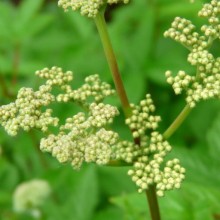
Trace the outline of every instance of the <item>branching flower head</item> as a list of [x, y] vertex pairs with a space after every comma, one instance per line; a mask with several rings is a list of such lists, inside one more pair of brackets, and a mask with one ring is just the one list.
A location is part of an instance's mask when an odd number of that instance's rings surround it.
[[75, 169], [79, 169], [84, 161], [87, 162], [94, 162], [100, 165], [107, 164], [111, 158], [112, 152], [112, 146], [117, 143], [118, 139], [118, 134], [112, 131], [109, 131], [104, 128], [107, 124], [112, 123], [113, 118], [118, 115], [118, 111], [115, 107], [108, 105], [91, 103], [87, 117], [84, 113], [79, 113], [71, 118], [67, 118], [65, 124], [60, 127], [60, 131], [58, 135], [50, 135], [46, 138], [42, 138], [40, 146], [41, 150], [48, 152], [51, 152], [53, 156], [57, 158], [59, 162], [64, 163], [69, 162]]
[[[11, 135], [16, 135], [20, 127], [26, 131], [32, 128], [36, 128], [45, 133], [49, 130], [50, 125], [58, 127], [58, 133], [49, 135], [41, 140], [40, 147], [42, 151], [50, 152], [61, 163], [69, 162], [75, 169], [79, 169], [83, 162], [94, 162], [101, 165], [108, 163], [112, 156], [112, 146], [117, 143], [119, 138], [117, 133], [107, 129], [107, 127], [119, 113], [116, 107], [102, 103], [107, 96], [114, 95], [115, 92], [108, 83], [102, 82], [97, 74], [86, 77], [84, 84], [77, 89], [73, 89], [70, 84], [73, 79], [73, 73], [70, 71], [64, 72], [60, 67], [52, 67], [51, 69], [45, 68], [36, 72], [37, 76], [45, 80], [45, 83], [39, 87], [37, 91], [30, 88], [21, 88], [17, 96], [15, 102], [0, 107], [0, 124], [5, 127], [6, 131]], [[48, 108], [42, 111], [52, 103], [61, 103], [74, 102], [82, 107], [82, 111], [75, 115], [66, 119], [66, 123], [60, 126], [58, 118], [52, 116], [52, 109]]]
[[81, 14], [89, 17], [93, 17], [94, 19], [99, 12], [101, 8], [107, 4], [111, 4], [122, 3], [128, 3], [129, 0], [90, 0], [59, 0], [58, 3], [58, 5], [62, 7], [65, 11], [69, 11], [67, 10], [70, 9], [74, 11], [79, 10]]
[[155, 107], [152, 100], [151, 96], [147, 94], [145, 99], [141, 101], [139, 105], [132, 104], [132, 116], [126, 120], [126, 122], [132, 131], [134, 138], [138, 138], [140, 142], [139, 144], [135, 144], [134, 142], [124, 141], [119, 142], [113, 147], [116, 159], [122, 160], [128, 163], [132, 163], [133, 167], [128, 171], [128, 174], [138, 187], [138, 191], [141, 192], [148, 189], [150, 185], [155, 185], [158, 196], [164, 196], [164, 191], [169, 190], [176, 188], [180, 188], [181, 184], [185, 177], [185, 170], [180, 164], [179, 160], [177, 158], [166, 161], [165, 156], [170, 152], [172, 148], [168, 141], [164, 140], [163, 136], [157, 131], [158, 125], [161, 118], [154, 115]]
[[176, 76], [173, 76], [171, 71], [166, 71], [167, 82], [172, 85], [173, 89], [176, 94], [181, 94], [184, 90], [186, 93], [186, 101], [190, 107], [194, 107], [198, 101], [207, 99], [212, 98], [220, 98], [220, 58], [213, 55], [209, 50], [215, 40], [219, 40], [220, 36], [220, 2], [216, 0], [212, 0], [211, 3], [204, 4], [203, 8], [199, 11], [198, 15], [208, 19], [208, 25], [203, 25], [201, 28], [201, 34], [195, 31], [195, 27], [192, 22], [184, 18], [177, 17], [172, 24], [170, 29], [165, 32], [165, 37], [169, 37], [180, 43], [190, 50], [188, 57], [188, 61], [191, 65], [196, 67], [196, 75], [191, 75], [182, 70], [179, 71]]

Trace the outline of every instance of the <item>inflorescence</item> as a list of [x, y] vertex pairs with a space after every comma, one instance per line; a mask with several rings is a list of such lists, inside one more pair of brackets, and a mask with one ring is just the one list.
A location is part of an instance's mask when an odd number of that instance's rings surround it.
[[108, 1], [100, 0], [59, 0], [58, 3], [58, 5], [62, 7], [65, 11], [69, 11], [67, 10], [70, 9], [74, 11], [79, 10], [81, 14], [86, 16], [94, 18], [99, 12], [101, 8], [102, 7], [107, 4], [110, 4], [125, 3], [125, 4], [129, 2], [129, 0], [106, 0]]
[[35, 179], [27, 182], [24, 182], [19, 185], [18, 186], [13, 194], [13, 208], [15, 212], [20, 213], [28, 213], [32, 216], [38, 219], [41, 217], [40, 206], [41, 208], [44, 204], [47, 198], [50, 196], [51, 192], [51, 188], [47, 181], [39, 179]]
[[[149, 185], [156, 184], [157, 193], [162, 197], [164, 190], [175, 188], [179, 188], [181, 182], [184, 178], [184, 170], [179, 164], [177, 159], [171, 160], [164, 164], [164, 158], [171, 149], [169, 143], [163, 139], [162, 135], [157, 132], [158, 124], [161, 118], [154, 115], [155, 109], [151, 96], [147, 94], [145, 99], [141, 101], [138, 105], [131, 104], [132, 112], [132, 116], [126, 119], [126, 123], [129, 127], [132, 133], [134, 139], [139, 139], [141, 143], [136, 143], [129, 141], [120, 139], [119, 134], [113, 131], [108, 129], [113, 120], [119, 113], [118, 109], [114, 106], [102, 103], [107, 96], [116, 94], [109, 84], [102, 82], [97, 74], [86, 77], [84, 84], [80, 87], [76, 89], [72, 89], [71, 83], [73, 79], [73, 73], [70, 71], [64, 72], [60, 67], [53, 67], [50, 69], [46, 68], [35, 72], [37, 76], [45, 80], [45, 83], [39, 87], [37, 92], [30, 88], [21, 88], [18, 94], [15, 102], [0, 107], [0, 123], [10, 135], [16, 135], [19, 129], [28, 131], [32, 128], [40, 129], [47, 136], [41, 139], [40, 148], [42, 151], [51, 153], [61, 163], [70, 163], [74, 169], [78, 169], [82, 166], [83, 162], [93, 162], [99, 165], [107, 164], [112, 160], [118, 160], [134, 165], [128, 173], [139, 188], [140, 192], [147, 189]], [[61, 125], [57, 117], [52, 116], [53, 110], [49, 108], [51, 103], [61, 103], [74, 102], [82, 107], [82, 111], [66, 119], [64, 124]], [[50, 126], [54, 126], [58, 127], [56, 134], [49, 134]]]
[[[84, 162], [93, 162], [100, 165], [108, 164], [111, 160], [123, 161], [133, 166], [128, 170], [128, 174], [138, 187], [139, 193], [154, 185], [158, 196], [163, 196], [165, 191], [180, 187], [185, 177], [185, 169], [180, 165], [180, 161], [176, 158], [167, 160], [165, 158], [172, 149], [169, 143], [158, 131], [158, 125], [161, 120], [160, 116], [154, 115], [155, 109], [152, 98], [149, 94], [137, 105], [131, 104], [132, 115], [124, 121], [131, 130], [134, 141], [122, 140], [118, 133], [108, 129], [113, 120], [119, 113], [118, 109], [114, 106], [103, 103], [105, 97], [116, 94], [109, 84], [102, 82], [97, 74], [86, 77], [84, 84], [76, 90], [72, 88], [73, 73], [71, 71], [63, 72], [61, 68], [54, 67], [50, 69], [46, 68], [36, 72], [36, 75], [47, 81], [35, 91], [30, 88], [23, 88], [19, 91], [15, 102], [0, 107], [0, 123], [10, 135], [17, 135], [19, 128], [28, 131], [32, 128], [40, 129], [44, 133], [48, 133], [50, 125], [58, 127], [58, 133], [50, 134], [41, 139], [40, 146], [41, 151], [50, 152], [61, 163], [70, 163], [74, 169], [79, 169]], [[165, 37], [169, 37], [180, 43], [189, 49], [188, 62], [197, 69], [196, 74], [191, 76], [181, 69], [174, 77], [171, 71], [166, 71], [167, 82], [171, 84], [176, 94], [186, 93], [186, 102], [192, 108], [201, 100], [220, 97], [220, 57], [216, 57], [210, 52], [210, 48], [215, 40], [220, 39], [220, 1], [212, 0], [210, 4], [205, 4], [197, 15], [208, 19], [208, 24], [202, 26], [200, 33], [195, 31], [196, 27], [188, 19], [177, 17], [173, 22], [170, 29], [165, 32]], [[128, 0], [59, 0], [58, 4], [66, 10], [80, 10], [82, 15], [90, 17], [95, 17], [103, 5], [123, 2], [127, 4]], [[52, 116], [53, 112], [49, 105], [55, 102], [59, 103], [74, 102], [83, 107], [83, 111], [66, 119], [65, 123], [61, 126], [57, 117]]]
[[182, 70], [179, 71], [175, 77], [170, 70], [165, 73], [168, 83], [171, 84], [176, 94], [181, 94], [184, 90], [186, 93], [186, 101], [192, 109], [200, 100], [204, 100], [212, 98], [220, 98], [220, 57], [215, 57], [209, 50], [212, 45], [213, 41], [220, 38], [220, 2], [216, 0], [212, 0], [211, 3], [204, 4], [203, 8], [199, 11], [198, 15], [208, 19], [208, 25], [203, 25], [201, 28], [201, 34], [195, 31], [195, 25], [192, 24], [192, 22], [184, 18], [177, 17], [173, 22], [170, 29], [164, 33], [165, 37], [169, 37], [180, 43], [190, 50], [188, 57], [188, 61], [192, 66], [196, 66], [196, 75], [193, 76], [188, 74]]
[[145, 100], [140, 101], [139, 105], [132, 104], [132, 116], [126, 119], [126, 123], [132, 131], [134, 140], [139, 137], [140, 143], [135, 144], [134, 142], [124, 141], [119, 142], [114, 148], [115, 157], [128, 163], [132, 163], [133, 167], [129, 169], [128, 173], [139, 188], [138, 192], [141, 192], [148, 189], [150, 185], [156, 185], [157, 196], [163, 196], [165, 190], [170, 190], [176, 188], [180, 188], [181, 183], [185, 176], [185, 169], [179, 165], [179, 159], [174, 159], [165, 161], [165, 156], [170, 152], [172, 148], [170, 145], [157, 130], [159, 121], [162, 119], [158, 116], [153, 115], [155, 108], [151, 97], [148, 93]]
[[[28, 131], [32, 128], [36, 128], [47, 134], [49, 130], [49, 126], [54, 126], [59, 127], [59, 132], [57, 135], [51, 134], [47, 137], [42, 139], [40, 146], [41, 150], [51, 152], [61, 163], [70, 162], [74, 168], [79, 169], [83, 161], [88, 162], [95, 162], [98, 164], [106, 164], [110, 160], [111, 154], [111, 147], [118, 139], [118, 134], [112, 131], [107, 130], [105, 127], [113, 122], [113, 118], [119, 114], [117, 108], [108, 104], [101, 103], [105, 97], [115, 94], [115, 92], [108, 83], [102, 82], [97, 74], [89, 76], [85, 79], [85, 83], [78, 89], [72, 89], [70, 83], [73, 79], [73, 74], [71, 71], [63, 72], [61, 68], [57, 67], [52, 67], [51, 69], [45, 68], [39, 71], [36, 71], [36, 75], [42, 79], [46, 80], [45, 84], [41, 85], [37, 91], [30, 88], [21, 88], [18, 93], [16, 101], [12, 103], [0, 107], [0, 124], [4, 127], [8, 134], [13, 136], [17, 134], [19, 129]], [[85, 112], [81, 112], [67, 119], [65, 125], [59, 125], [59, 118], [51, 116], [53, 112], [49, 105], [56, 102], [69, 102], [67, 101], [75, 102], [84, 108]], [[56, 87], [56, 92], [53, 91]]]

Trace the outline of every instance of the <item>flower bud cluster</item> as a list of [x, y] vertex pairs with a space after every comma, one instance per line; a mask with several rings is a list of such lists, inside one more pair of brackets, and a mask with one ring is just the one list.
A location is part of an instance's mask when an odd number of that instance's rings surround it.
[[179, 71], [176, 76], [172, 76], [171, 70], [165, 73], [168, 83], [171, 84], [176, 94], [181, 94], [184, 90], [186, 93], [186, 101], [191, 108], [195, 107], [196, 103], [202, 100], [213, 98], [220, 98], [220, 57], [215, 58], [209, 50], [210, 47], [215, 39], [220, 37], [220, 25], [219, 21], [220, 9], [220, 2], [216, 0], [212, 0], [211, 3], [205, 4], [202, 9], [199, 13], [199, 16], [204, 17], [208, 19], [210, 25], [205, 25], [201, 27], [201, 30], [204, 34], [204, 36], [200, 36], [197, 32], [193, 32], [194, 28], [195, 28], [190, 21], [178, 17], [174, 21], [171, 28], [165, 32], [165, 37], [170, 37], [175, 40], [181, 43], [185, 46], [190, 50], [188, 57], [188, 61], [192, 66], [196, 66], [197, 70], [195, 76], [188, 75], [183, 71]]
[[21, 88], [18, 93], [16, 101], [7, 105], [0, 106], [0, 121], [1, 125], [5, 127], [5, 129], [8, 133], [8, 134], [13, 136], [16, 135], [19, 129], [20, 128], [27, 131], [34, 127], [40, 129], [44, 132], [48, 130], [48, 126], [52, 125], [53, 126], [57, 126], [58, 122], [58, 118], [52, 116], [52, 109], [48, 109], [42, 112], [41, 108], [48, 105], [55, 100], [54, 96], [50, 93], [51, 89], [49, 85], [41, 85], [39, 90], [35, 92], [30, 88]]
[[105, 105], [101, 103], [92, 103], [89, 107], [88, 117], [85, 113], [79, 113], [71, 118], [67, 118], [65, 124], [60, 127], [60, 131], [58, 135], [50, 135], [46, 138], [43, 138], [41, 141], [40, 147], [42, 151], [50, 152], [60, 163], [64, 163], [69, 162], [75, 169], [79, 169], [84, 161], [87, 162], [94, 162], [98, 164], [106, 164], [110, 160], [112, 152], [112, 146], [116, 144], [118, 140], [118, 134], [112, 131], [109, 131], [103, 128], [105, 125], [112, 123], [113, 118], [118, 115], [118, 110], [114, 107], [109, 105]]
[[186, 47], [191, 49], [195, 47], [200, 46], [204, 49], [207, 45], [206, 39], [204, 36], [200, 36], [197, 32], [193, 31], [195, 30], [195, 26], [193, 25], [191, 21], [184, 18], [176, 17], [172, 23], [171, 26], [171, 28], [166, 31], [165, 31], [164, 35], [165, 37], [169, 37], [182, 44]]
[[211, 71], [211, 73], [207, 74], [207, 69], [205, 66], [201, 66], [197, 69], [202, 71], [197, 75], [197, 77], [192, 76], [188, 75], [183, 71], [179, 71], [177, 75], [178, 76], [173, 77], [171, 71], [166, 71], [167, 82], [172, 85], [173, 89], [176, 94], [181, 94], [184, 90], [186, 93], [186, 101], [191, 108], [195, 107], [197, 102], [201, 100], [205, 100], [213, 98], [220, 98], [220, 74], [218, 73], [220, 69], [220, 59], [217, 59]]
[[115, 145], [114, 145], [112, 149], [113, 153], [113, 157], [114, 159], [124, 161], [128, 163], [132, 163], [135, 162], [138, 157], [146, 153], [147, 149], [146, 147], [147, 145], [147, 136], [145, 136], [141, 138], [140, 144], [136, 144], [133, 142], [125, 140], [120, 141]]
[[61, 102], [65, 102], [73, 100], [81, 103], [86, 104], [86, 102], [89, 97], [93, 97], [95, 102], [99, 102], [103, 101], [105, 97], [115, 94], [115, 90], [111, 89], [111, 87], [108, 83], [104, 82], [101, 81], [98, 74], [94, 74], [96, 75], [91, 75], [87, 77], [86, 76], [85, 82], [81, 87], [75, 90], [72, 90], [71, 87], [66, 87], [65, 90], [65, 94], [59, 94], [57, 97], [57, 101]]
[[35, 74], [39, 77], [43, 79], [46, 79], [46, 85], [53, 86], [64, 86], [66, 85], [73, 80], [73, 75], [72, 71], [68, 71], [64, 73], [62, 69], [62, 68], [54, 66], [50, 70], [49, 68], [45, 68], [41, 70], [36, 71]]
[[151, 98], [150, 94], [146, 94], [146, 99], [141, 101], [140, 104], [141, 105], [137, 105], [131, 104], [132, 110], [132, 116], [126, 119], [125, 123], [127, 124], [132, 131], [134, 133], [132, 133], [134, 138], [137, 138], [144, 135], [147, 129], [151, 129], [154, 130], [158, 127], [158, 123], [161, 119], [160, 116], [154, 116], [151, 114], [155, 111], [155, 107]]
[[99, 12], [101, 7], [105, 5], [106, 3], [111, 5], [112, 4], [121, 3], [125, 3], [125, 4], [129, 2], [129, 0], [106, 0], [108, 1], [100, 0], [59, 0], [58, 2], [58, 6], [61, 6], [66, 12], [69, 9], [74, 10], [72, 11], [80, 10], [80, 13], [85, 16], [94, 18]]
[[171, 84], [174, 90], [175, 94], [181, 94], [183, 90], [183, 89], [187, 90], [190, 84], [191, 83], [195, 81], [195, 77], [193, 76], [191, 76], [185, 73], [185, 71], [180, 70], [175, 77], [172, 76], [172, 72], [170, 71], [166, 71], [165, 74], [168, 83]]
[[205, 36], [210, 37], [215, 39], [220, 37], [220, 17], [220, 2], [217, 0], [213, 0], [209, 3], [204, 4], [203, 8], [199, 11], [198, 15], [201, 17], [209, 18], [208, 19], [209, 25], [203, 25], [201, 29]]
[[110, 124], [113, 122], [113, 118], [119, 114], [119, 112], [116, 107], [112, 106], [108, 104], [98, 103], [100, 104], [94, 103], [92, 103], [89, 108], [90, 110], [90, 116], [88, 119], [91, 124], [92, 125], [96, 127], [102, 127], [106, 125], [106, 124]]
[[46, 200], [49, 196], [51, 192], [51, 189], [49, 185], [46, 181], [38, 179], [35, 179], [30, 181], [22, 183], [23, 184], [18, 185], [18, 186], [13, 194], [13, 208], [15, 212], [20, 213], [28, 213], [37, 219], [41, 218], [40, 208], [45, 202]]
[[[112, 152], [111, 148], [118, 140], [118, 134], [112, 131], [105, 130], [105, 127], [113, 122], [113, 118], [117, 116], [119, 112], [116, 107], [106, 104], [100, 103], [107, 96], [115, 94], [115, 90], [113, 90], [109, 84], [102, 82], [97, 74], [89, 76], [85, 79], [85, 84], [78, 89], [73, 90], [69, 84], [73, 78], [73, 74], [71, 71], [63, 72], [61, 68], [57, 67], [52, 67], [51, 69], [45, 68], [42, 70], [36, 71], [36, 75], [46, 80], [45, 84], [39, 87], [38, 91], [34, 91], [30, 88], [23, 88], [19, 91], [15, 102], [0, 107], [0, 122], [11, 135], [16, 135], [19, 128], [22, 128], [26, 131], [33, 127], [38, 128], [45, 132], [49, 125], [58, 126], [58, 118], [52, 117], [52, 109], [47, 109], [43, 112], [41, 107], [46, 107], [56, 101], [62, 102], [73, 101], [84, 105], [86, 113], [81, 112], [66, 120], [66, 124], [59, 126], [59, 133], [56, 135], [52, 134], [41, 140], [40, 148], [44, 151], [49, 152], [61, 163], [70, 162], [74, 168], [78, 169], [83, 162], [95, 162], [98, 164], [106, 164], [110, 160]], [[54, 86], [55, 87], [66, 93], [60, 94], [56, 89], [56, 95], [52, 95]]]
[[[171, 147], [167, 141], [163, 140], [162, 135], [155, 131], [150, 134], [151, 136], [148, 145], [148, 147], [144, 149], [144, 153], [138, 157], [134, 164], [133, 168], [128, 171], [128, 174], [136, 184], [139, 188], [139, 192], [141, 192], [148, 189], [150, 185], [155, 184], [158, 196], [164, 196], [164, 191], [179, 188], [181, 183], [184, 178], [185, 169], [180, 166], [178, 159], [168, 160], [164, 166], [164, 158], [167, 154], [167, 153], [171, 151]], [[161, 167], [164, 167], [163, 170], [161, 170]]]

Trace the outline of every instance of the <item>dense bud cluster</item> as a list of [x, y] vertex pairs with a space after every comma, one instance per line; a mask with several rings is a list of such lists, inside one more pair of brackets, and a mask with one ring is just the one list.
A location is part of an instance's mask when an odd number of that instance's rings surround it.
[[152, 100], [150, 95], [148, 93], [146, 96], [146, 99], [141, 101], [140, 104], [141, 105], [137, 105], [131, 104], [132, 110], [132, 116], [126, 119], [126, 123], [130, 128], [133, 132], [133, 137], [136, 138], [137, 138], [144, 135], [146, 131], [146, 130], [150, 129], [154, 130], [158, 127], [158, 123], [161, 119], [160, 116], [154, 116], [151, 114], [155, 111], [155, 107]]
[[19, 129], [20, 128], [27, 131], [34, 127], [40, 129], [44, 132], [47, 131], [49, 125], [57, 126], [58, 122], [58, 118], [51, 116], [52, 112], [52, 109], [48, 109], [44, 112], [40, 109], [44, 106], [47, 106], [55, 100], [54, 96], [50, 93], [51, 89], [48, 85], [42, 85], [39, 90], [35, 92], [30, 88], [21, 88], [18, 93], [16, 101], [7, 105], [0, 106], [0, 121], [1, 125], [5, 127], [5, 129], [8, 133], [8, 134], [13, 136], [16, 135]]
[[[178, 159], [170, 160], [166, 162], [165, 157], [172, 149], [169, 143], [165, 141], [163, 137], [160, 133], [156, 131], [160, 117], [158, 116], [154, 116], [151, 114], [155, 111], [155, 107], [151, 98], [149, 94], [147, 94], [146, 99], [141, 101], [139, 106], [132, 105], [132, 116], [126, 120], [126, 125], [127, 123], [133, 133], [133, 138], [138, 138], [140, 143], [135, 144], [134, 142], [124, 141], [120, 141], [113, 146], [113, 154], [116, 159], [124, 161], [128, 163], [132, 163], [133, 167], [128, 171], [128, 174], [138, 187], [140, 192], [148, 189], [150, 185], [155, 185], [157, 192], [158, 196], [163, 196], [165, 190], [170, 190], [175, 188], [179, 188], [184, 178], [185, 169], [180, 166]], [[179, 74], [184, 78], [185, 74], [181, 73]], [[148, 135], [147, 130], [151, 131], [150, 135]]]
[[[36, 71], [36, 75], [46, 81], [36, 92], [29, 88], [23, 88], [19, 91], [15, 102], [0, 107], [0, 122], [5, 128], [10, 135], [16, 135], [19, 127], [27, 131], [34, 127], [46, 132], [50, 125], [58, 126], [58, 118], [52, 117], [52, 109], [47, 109], [42, 112], [42, 107], [46, 107], [54, 102], [62, 102], [73, 101], [82, 106], [85, 112], [81, 112], [66, 120], [66, 124], [59, 126], [59, 132], [57, 135], [51, 134], [47, 137], [41, 140], [40, 148], [44, 151], [51, 152], [61, 163], [70, 162], [74, 168], [78, 169], [83, 162], [95, 162], [98, 164], [106, 164], [112, 158], [112, 151], [111, 147], [118, 141], [118, 134], [112, 131], [105, 130], [105, 127], [113, 122], [113, 118], [119, 114], [117, 108], [108, 104], [101, 103], [105, 97], [115, 94], [115, 90], [113, 90], [109, 84], [102, 82], [97, 74], [89, 76], [85, 79], [85, 83], [78, 89], [72, 89], [70, 83], [73, 79], [73, 74], [71, 71], [63, 72], [61, 68], [57, 67], [52, 67], [51, 69], [45, 68], [42, 70]], [[56, 88], [55, 92], [52, 91], [55, 86]]]
[[182, 44], [186, 47], [191, 49], [192, 48], [196, 47], [194, 46], [199, 46], [206, 47], [207, 45], [207, 44], [204, 37], [199, 35], [198, 33], [193, 30], [195, 30], [195, 26], [193, 25], [191, 21], [184, 18], [176, 17], [172, 23], [171, 26], [171, 28], [166, 31], [165, 31], [164, 35], [165, 37], [169, 37]]
[[220, 24], [219, 20], [220, 10], [220, 2], [216, 0], [212, 0], [210, 4], [204, 4], [203, 9], [199, 12], [199, 16], [203, 17], [208, 18], [209, 25], [202, 25], [201, 30], [204, 35], [200, 35], [200, 34], [194, 31], [195, 27], [191, 22], [183, 18], [177, 17], [172, 24], [170, 29], [164, 33], [165, 37], [169, 37], [182, 44], [190, 50], [187, 61], [193, 66], [196, 66], [197, 70], [195, 76], [188, 75], [183, 71], [179, 71], [176, 76], [172, 76], [171, 71], [167, 71], [165, 74], [167, 78], [167, 82], [171, 84], [176, 94], [181, 94], [184, 90], [186, 93], [186, 101], [190, 107], [194, 107], [198, 101], [207, 99], [212, 98], [220, 98], [220, 57], [215, 58], [209, 51], [209, 49], [212, 44], [214, 40], [220, 37]]
[[125, 4], [129, 2], [129, 0], [106, 0], [108, 1], [100, 0], [59, 0], [58, 3], [59, 7], [60, 5], [66, 12], [69, 9], [74, 10], [72, 11], [80, 10], [81, 14], [90, 17], [96, 17], [101, 7], [105, 5], [106, 3], [111, 5], [112, 4], [121, 3], [125, 3]]
[[201, 29], [205, 35], [205, 36], [213, 38], [219, 38], [220, 30], [220, 22], [219, 18], [220, 12], [220, 2], [217, 0], [212, 0], [210, 3], [204, 4], [203, 8], [199, 11], [198, 15], [201, 17], [207, 18], [209, 23], [209, 25], [203, 25]]
[[138, 157], [146, 153], [147, 148], [146, 147], [148, 143], [147, 140], [147, 136], [143, 136], [145, 137], [142, 137], [140, 144], [136, 144], [133, 142], [124, 140], [120, 141], [115, 145], [113, 147], [113, 157], [114, 159], [124, 161], [128, 163], [132, 163], [135, 162]]
[[133, 168], [128, 171], [128, 173], [139, 188], [139, 192], [148, 189], [150, 185], [155, 184], [158, 196], [163, 196], [165, 190], [170, 190], [176, 188], [180, 188], [181, 183], [185, 177], [184, 172], [185, 174], [185, 169], [180, 166], [178, 159], [168, 160], [164, 166], [164, 158], [167, 154], [167, 153], [171, 151], [171, 147], [167, 141], [163, 140], [162, 135], [155, 131], [151, 133], [151, 136], [148, 142], [148, 146], [143, 149], [143, 153], [139, 156], [134, 164]]
[[46, 85], [53, 86], [57, 85], [58, 86], [64, 86], [66, 85], [73, 80], [73, 73], [71, 71], [63, 72], [62, 68], [58, 67], [52, 67], [51, 69], [47, 68], [45, 68], [41, 70], [36, 71], [35, 74], [39, 77], [43, 79], [46, 79]]
[[79, 88], [75, 90], [72, 90], [70, 86], [62, 87], [65, 91], [65, 93], [63, 94], [59, 94], [57, 97], [57, 101], [61, 102], [76, 101], [81, 103], [86, 104], [86, 100], [90, 97], [93, 97], [95, 102], [99, 102], [103, 101], [105, 97], [110, 96], [115, 94], [115, 90], [111, 89], [111, 87], [108, 83], [104, 82], [101, 81], [98, 74], [93, 74], [95, 75], [91, 75], [85, 78], [85, 83]]
[[66, 118], [66, 123], [60, 127], [60, 131], [58, 135], [50, 135], [46, 138], [42, 138], [40, 146], [41, 150], [52, 153], [52, 155], [56, 157], [60, 163], [69, 162], [75, 169], [79, 169], [84, 161], [87, 162], [94, 162], [98, 164], [104, 164], [108, 163], [111, 158], [112, 151], [111, 147], [118, 141], [118, 137], [117, 133], [101, 128], [112, 122], [113, 118], [119, 113], [115, 107], [108, 105], [92, 103], [89, 108], [89, 113], [87, 118], [83, 112], [79, 113], [71, 118]]
[[51, 192], [51, 189], [47, 181], [37, 179], [26, 182], [25, 182], [19, 185], [18, 186], [13, 194], [13, 208], [15, 212], [22, 213], [28, 213], [37, 219], [41, 218], [40, 208], [44, 203], [49, 196]]

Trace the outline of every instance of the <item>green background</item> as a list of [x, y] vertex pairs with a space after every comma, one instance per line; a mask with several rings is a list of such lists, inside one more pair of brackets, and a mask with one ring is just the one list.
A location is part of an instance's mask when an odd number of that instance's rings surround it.
[[[12, 211], [12, 194], [18, 185], [22, 182], [37, 178], [47, 180], [52, 188], [52, 194], [41, 208], [44, 220], [139, 220], [150, 219], [145, 194], [138, 194], [135, 186], [126, 173], [128, 168], [99, 167], [92, 164], [86, 165], [79, 171], [75, 171], [68, 165], [60, 165], [55, 159], [39, 150], [40, 132], [34, 131], [27, 133], [21, 132], [15, 137], [9, 137], [1, 126], [0, 131], [0, 144], [1, 148], [0, 163], [0, 220], [14, 220], [33, 219], [27, 214], [18, 214]], [[90, 74], [99, 73], [102, 80], [112, 83], [111, 77], [93, 20], [81, 16], [76, 12], [64, 13], [62, 9], [57, 7], [57, 1], [29, 0], [18, 1], [8, 0], [0, 0], [0, 106], [13, 101], [19, 88], [23, 86], [37, 88], [39, 82], [34, 72], [45, 67], [58, 66], [74, 72], [74, 86], [80, 85], [85, 77]], [[160, 127], [161, 133], [167, 128], [184, 106], [184, 96], [175, 96], [172, 89], [166, 82], [164, 72], [169, 69], [175, 71], [184, 70], [191, 74], [195, 71], [186, 61], [188, 51], [176, 42], [163, 38], [163, 32], [169, 27], [174, 17], [178, 16], [190, 19], [199, 26], [207, 20], [197, 18], [197, 12], [205, 1], [197, 0], [193, 4], [186, 0], [133, 0], [130, 4], [115, 6], [108, 9], [106, 15], [109, 31], [130, 102], [137, 103], [144, 98], [146, 93], [151, 93], [157, 109], [156, 113], [162, 116]], [[179, 157], [187, 172], [186, 177], [181, 189], [166, 193], [165, 197], [159, 199], [163, 220], [220, 220], [220, 103], [217, 99], [199, 103], [178, 131], [169, 139], [173, 147], [172, 157]], [[76, 112], [75, 106], [70, 105], [59, 105], [54, 107], [56, 115], [62, 119]], [[123, 123], [124, 118], [120, 115], [114, 123], [114, 128], [125, 138], [130, 138], [130, 134]], [[220, 48], [217, 41], [211, 49], [215, 56], [219, 56]], [[119, 107], [119, 101], [115, 98], [109, 101]]]

